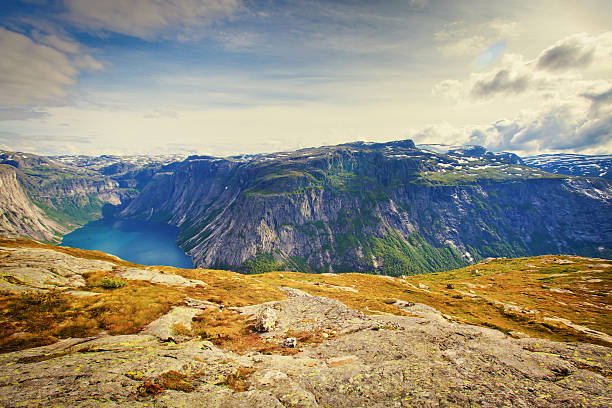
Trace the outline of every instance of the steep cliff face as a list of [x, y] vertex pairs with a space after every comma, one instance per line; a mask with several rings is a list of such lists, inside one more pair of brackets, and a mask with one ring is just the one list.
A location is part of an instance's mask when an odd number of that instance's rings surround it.
[[[62, 235], [87, 222], [102, 217], [102, 208], [107, 204], [118, 205], [125, 199], [126, 193], [119, 188], [119, 183], [96, 172], [63, 165], [43, 157], [30, 154], [3, 152], [0, 156], [0, 164], [3, 168], [6, 180], [11, 189], [2, 192], [6, 205], [5, 218], [1, 233], [6, 235], [13, 234], [26, 236], [47, 241], [60, 240]], [[27, 227], [23, 219], [39, 220], [35, 222], [36, 228]], [[15, 205], [13, 201], [20, 203], [18, 208], [8, 208]]]
[[398, 275], [449, 269], [486, 257], [533, 255], [547, 253], [573, 253], [587, 255], [610, 256], [612, 243], [612, 188], [606, 180], [561, 177], [521, 165], [513, 155], [493, 155], [474, 150], [441, 154], [418, 149], [409, 141], [384, 144], [355, 143], [244, 159], [228, 158], [193, 157], [155, 176], [136, 199], [123, 211], [122, 216], [162, 220], [182, 227], [178, 243], [193, 257], [196, 266], [241, 269], [276, 266], [304, 271], [362, 271]]
[[9, 165], [0, 164], [0, 235], [5, 236], [27, 236], [44, 241], [51, 241], [57, 236], [67, 232], [68, 231], [56, 222], [48, 218], [39, 207], [38, 207], [30, 200], [17, 179], [17, 172], [15, 168]]

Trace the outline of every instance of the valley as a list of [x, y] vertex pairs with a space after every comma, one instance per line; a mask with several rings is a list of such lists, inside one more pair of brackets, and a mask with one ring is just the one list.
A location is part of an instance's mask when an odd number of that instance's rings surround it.
[[[382, 143], [353, 143], [272, 154], [227, 157], [191, 156], [180, 162], [178, 156], [140, 157], [101, 156], [97, 158], [63, 156], [52, 159], [5, 153], [2, 167], [16, 175], [17, 187], [23, 189], [22, 209], [6, 208], [3, 235], [30, 237], [58, 243], [64, 233], [102, 216], [169, 223], [180, 228], [177, 244], [192, 258], [197, 267], [219, 268], [251, 273], [275, 270], [310, 272], [361, 272], [398, 276], [440, 271], [465, 266], [488, 257], [515, 257], [545, 254], [571, 254], [612, 258], [612, 187], [606, 179], [561, 175], [526, 166], [522, 158], [510, 153], [495, 153], [476, 146], [466, 147], [416, 146], [411, 140]], [[33, 219], [28, 228], [16, 219]], [[19, 218], [26, 209], [33, 215]]]

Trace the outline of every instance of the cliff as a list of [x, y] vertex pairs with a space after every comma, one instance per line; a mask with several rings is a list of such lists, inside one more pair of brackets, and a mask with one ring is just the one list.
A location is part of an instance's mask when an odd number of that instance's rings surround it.
[[102, 209], [106, 204], [118, 205], [131, 194], [119, 188], [119, 183], [94, 171], [63, 165], [46, 158], [30, 154], [3, 152], [0, 156], [0, 166], [3, 170], [3, 176], [6, 187], [2, 192], [4, 220], [0, 231], [1, 235], [14, 235], [30, 237], [46, 241], [59, 241], [62, 235], [77, 227], [102, 216]]
[[52, 241], [68, 231], [58, 223], [52, 220], [37, 206], [31, 201], [17, 179], [17, 172], [15, 168], [9, 165], [4, 164], [0, 164], [0, 235], [7, 236], [28, 236], [43, 241]]
[[521, 165], [519, 157], [509, 154], [494, 154], [476, 148], [451, 151], [445, 154], [418, 149], [409, 141], [381, 144], [356, 143], [244, 158], [217, 158], [193, 156], [156, 174], [120, 215], [164, 221], [182, 227], [178, 242], [199, 267], [218, 267], [242, 270], [285, 269], [326, 272], [360, 271], [396, 275], [422, 273], [459, 267], [486, 257], [523, 256], [551, 253], [565, 253], [604, 257], [612, 255], [612, 186], [607, 180], [560, 176]]

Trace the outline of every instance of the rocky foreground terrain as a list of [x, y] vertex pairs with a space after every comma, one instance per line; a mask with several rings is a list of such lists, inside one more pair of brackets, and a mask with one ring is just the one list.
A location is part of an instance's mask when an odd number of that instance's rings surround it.
[[384, 277], [358, 274], [322, 275], [281, 272], [247, 276], [224, 271], [192, 270], [135, 265], [102, 253], [50, 246], [30, 241], [0, 240], [1, 295], [0, 300], [0, 365], [0, 406], [159, 407], [525, 407], [611, 407], [612, 346], [610, 313], [612, 263], [597, 258], [545, 257], [491, 260], [458, 270], [415, 277]]

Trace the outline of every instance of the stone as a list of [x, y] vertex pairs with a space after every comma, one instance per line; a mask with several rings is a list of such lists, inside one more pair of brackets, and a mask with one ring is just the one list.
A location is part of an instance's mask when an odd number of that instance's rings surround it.
[[201, 309], [181, 306], [177, 306], [172, 308], [169, 312], [156, 320], [148, 324], [142, 332], [144, 334], [152, 335], [163, 341], [170, 341], [179, 342], [188, 339], [189, 337], [183, 334], [175, 333], [175, 325], [183, 325], [186, 329], [191, 330], [191, 322], [193, 318], [201, 312]]
[[294, 337], [289, 337], [284, 340], [282, 344], [282, 347], [289, 348], [295, 348], [297, 345], [297, 339]]
[[255, 330], [259, 332], [268, 332], [274, 329], [276, 326], [277, 317], [278, 317], [276, 310], [271, 307], [264, 307], [258, 314], [254, 326]]

